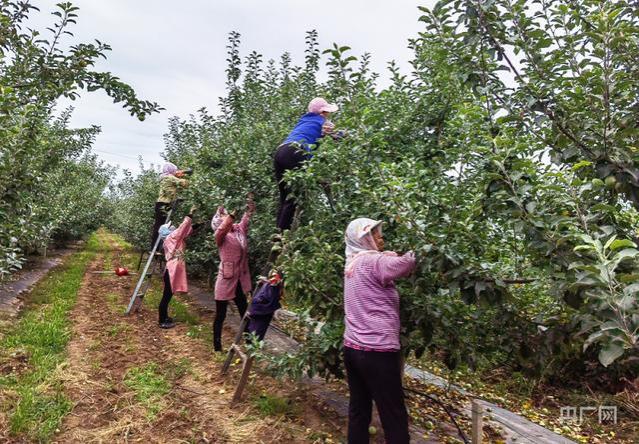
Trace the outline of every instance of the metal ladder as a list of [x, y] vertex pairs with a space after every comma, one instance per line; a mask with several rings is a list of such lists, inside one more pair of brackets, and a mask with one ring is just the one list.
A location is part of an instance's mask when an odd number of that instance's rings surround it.
[[[149, 255], [142, 273], [141, 274], [127, 308], [125, 314], [127, 315], [131, 313], [131, 311], [137, 312], [141, 306], [142, 300], [149, 288], [151, 283], [151, 277], [159, 267], [161, 272], [162, 269], [161, 261], [157, 260], [156, 253], [158, 249], [159, 245], [162, 240], [159, 234]], [[175, 208], [177, 203], [177, 200], [172, 203], [171, 208], [168, 212], [164, 224], [168, 223]], [[141, 261], [144, 253], [142, 253], [140, 257], [140, 263]]]

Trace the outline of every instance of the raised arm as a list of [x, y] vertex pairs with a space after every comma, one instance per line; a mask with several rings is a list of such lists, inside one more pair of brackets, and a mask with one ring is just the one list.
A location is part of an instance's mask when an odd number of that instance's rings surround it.
[[218, 247], [222, 245], [226, 236], [231, 229], [234, 222], [234, 218], [229, 215], [225, 219], [222, 223], [217, 229], [215, 233], [215, 240]]
[[252, 213], [248, 211], [246, 211], [243, 216], [240, 222], [238, 228], [245, 234], [249, 233], [248, 232], [249, 222], [252, 215]]
[[166, 180], [173, 184], [173, 185], [177, 187], [184, 188], [188, 187], [188, 180], [186, 179], [177, 177], [173, 175], [172, 175], [164, 177], [166, 178], [163, 179]]
[[377, 261], [376, 268], [377, 266], [378, 275], [383, 286], [388, 286], [396, 279], [408, 276], [412, 273], [416, 265], [415, 257], [413, 252], [409, 252], [401, 256], [386, 254], [380, 256]]
[[248, 228], [250, 219], [255, 212], [256, 208], [255, 203], [253, 199], [253, 194], [251, 191], [248, 195], [246, 206], [246, 210], [239, 224], [238, 223], [238, 228], [246, 235], [248, 235]]
[[171, 233], [171, 236], [175, 238], [178, 241], [183, 240], [191, 234], [192, 230], [192, 217], [186, 216], [183, 221], [178, 228]]

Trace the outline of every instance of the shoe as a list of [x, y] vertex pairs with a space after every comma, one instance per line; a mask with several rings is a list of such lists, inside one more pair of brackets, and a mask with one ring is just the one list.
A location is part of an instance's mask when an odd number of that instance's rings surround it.
[[218, 352], [222, 352], [222, 347], [221, 342], [214, 341], [214, 351]]
[[167, 317], [166, 320], [166, 322], [170, 323], [174, 323], [174, 319], [171, 317]]
[[174, 328], [176, 324], [174, 322], [170, 321], [172, 322], [166, 321], [159, 324], [159, 327], [163, 329], [167, 329]]

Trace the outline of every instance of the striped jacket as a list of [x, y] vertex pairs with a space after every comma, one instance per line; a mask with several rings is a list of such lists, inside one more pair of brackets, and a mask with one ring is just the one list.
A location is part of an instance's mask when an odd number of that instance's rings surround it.
[[391, 252], [380, 253], [363, 255], [357, 258], [353, 270], [352, 276], [345, 277], [344, 286], [345, 321], [344, 344], [353, 348], [377, 351], [400, 351], [399, 335], [400, 331], [400, 320], [399, 316], [400, 298], [394, 282], [397, 278], [408, 276], [415, 269], [415, 259], [412, 253], [399, 256]]

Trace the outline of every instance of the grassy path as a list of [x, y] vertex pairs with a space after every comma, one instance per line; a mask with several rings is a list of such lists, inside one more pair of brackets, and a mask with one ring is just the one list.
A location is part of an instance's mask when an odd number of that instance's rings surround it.
[[91, 272], [112, 269], [119, 264], [131, 267], [134, 257], [122, 241], [102, 230], [92, 237], [84, 251], [73, 256], [38, 287], [32, 295], [33, 301], [16, 326], [7, 328], [2, 341], [3, 352], [0, 356], [0, 429], [0, 442], [195, 442], [210, 443], [333, 442], [334, 431], [325, 432], [321, 415], [303, 402], [303, 394], [296, 393], [292, 385], [261, 375], [254, 375], [245, 401], [232, 409], [229, 405], [235, 379], [226, 380], [218, 376], [223, 356], [212, 354], [208, 321], [175, 298], [170, 311], [180, 323], [172, 331], [157, 328], [157, 304], [159, 285], [148, 295], [139, 315], [123, 316], [136, 277], [125, 278]]
[[104, 246], [99, 236], [93, 235], [83, 251], [75, 254], [34, 288], [22, 315], [16, 323], [4, 324], [0, 336], [0, 441], [7, 442], [14, 440], [45, 441], [56, 431], [64, 415], [72, 409], [72, 403], [64, 391], [63, 381], [66, 368], [66, 347], [71, 336], [69, 314], [75, 303], [87, 265], [99, 255]]

